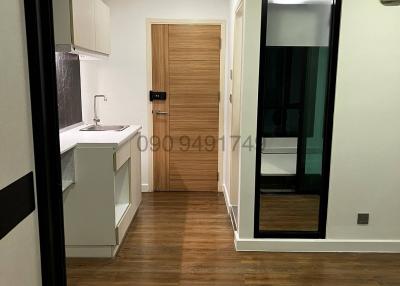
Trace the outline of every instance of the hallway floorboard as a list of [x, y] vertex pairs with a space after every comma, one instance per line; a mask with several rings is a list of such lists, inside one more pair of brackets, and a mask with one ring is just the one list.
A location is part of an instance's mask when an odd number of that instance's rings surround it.
[[67, 263], [69, 286], [85, 285], [89, 286], [158, 285], [186, 285], [195, 286], [224, 285], [228, 286], [243, 285], [324, 286], [346, 286], [350, 285], [375, 286], [389, 286], [400, 285], [400, 254], [360, 254], [338, 253], [272, 253], [236, 252], [234, 248], [232, 227], [226, 209], [223, 195], [215, 193], [176, 192], [164, 192], [162, 193], [146, 193], [138, 214], [130, 228], [121, 250], [115, 259], [69, 259]]

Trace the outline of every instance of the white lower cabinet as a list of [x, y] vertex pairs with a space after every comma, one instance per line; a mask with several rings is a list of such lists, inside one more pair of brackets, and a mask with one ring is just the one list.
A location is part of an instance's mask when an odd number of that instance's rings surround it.
[[141, 202], [141, 155], [138, 144], [139, 134], [136, 134], [131, 140], [116, 148], [101, 144], [91, 144], [79, 145], [74, 149], [75, 183], [63, 192], [64, 206], [64, 220], [66, 251], [67, 257], [114, 257], [117, 252], [136, 213]]

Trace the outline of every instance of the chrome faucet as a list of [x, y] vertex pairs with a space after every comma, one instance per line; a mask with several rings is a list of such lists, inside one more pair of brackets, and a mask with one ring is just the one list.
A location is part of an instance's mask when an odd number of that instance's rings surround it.
[[94, 116], [93, 120], [96, 126], [97, 126], [100, 121], [100, 120], [97, 114], [97, 109], [96, 100], [97, 98], [101, 98], [101, 97], [105, 100], [103, 101], [107, 101], [107, 97], [104, 95], [95, 95], [94, 98]]

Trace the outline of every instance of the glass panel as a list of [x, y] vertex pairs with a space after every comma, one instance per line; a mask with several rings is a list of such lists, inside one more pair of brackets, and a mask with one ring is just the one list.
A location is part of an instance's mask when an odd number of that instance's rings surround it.
[[284, 82], [285, 68], [284, 70], [286, 58], [285, 60], [286, 53], [285, 49], [272, 47], [268, 49], [268, 54], [270, 55], [267, 59], [268, 63], [266, 66], [266, 72], [268, 75], [268, 86], [267, 84], [268, 92], [267, 91], [268, 99], [264, 101], [265, 106], [270, 108], [274, 107], [281, 106], [283, 102], [283, 93], [282, 86]]
[[292, 137], [297, 137], [299, 124], [300, 111], [297, 107], [297, 109], [288, 109], [287, 108], [286, 113], [285, 132], [287, 136]]
[[262, 123], [263, 128], [262, 153], [256, 155], [261, 156], [260, 184], [259, 230], [266, 233], [303, 232], [317, 232], [319, 227], [320, 199], [322, 188], [322, 167], [325, 113], [329, 59], [329, 29], [331, 6], [320, 1], [320, 4], [288, 5], [268, 4], [267, 44], [264, 51], [266, 57], [263, 83], [264, 87]]
[[264, 111], [264, 123], [265, 121], [264, 130], [264, 137], [279, 137], [279, 135], [283, 133], [282, 128], [283, 117], [282, 110], [280, 109], [275, 109], [265, 108]]
[[310, 53], [310, 57], [313, 62], [310, 66], [312, 70], [310, 74], [314, 75], [307, 78], [310, 88], [305, 94], [303, 132], [302, 149], [301, 165], [299, 176], [299, 188], [304, 192], [313, 192], [320, 193], [322, 186], [322, 170], [323, 150], [324, 136], [323, 138], [326, 99], [329, 56], [329, 48], [321, 48]]
[[296, 46], [329, 46], [331, 6], [331, 1], [327, 1], [323, 3], [311, 4], [276, 4], [268, 3], [267, 46], [287, 46], [291, 47]]
[[277, 47], [277, 49], [287, 49], [290, 59], [288, 63], [287, 67], [289, 71], [288, 72], [290, 76], [287, 88], [288, 91], [287, 102], [288, 105], [300, 105], [302, 98], [302, 93], [304, 77], [304, 68], [307, 55], [307, 48], [299, 47], [291, 48]]

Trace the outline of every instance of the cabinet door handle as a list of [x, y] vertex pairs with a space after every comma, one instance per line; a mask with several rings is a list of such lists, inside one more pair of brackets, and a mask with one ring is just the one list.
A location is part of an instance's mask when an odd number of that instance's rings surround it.
[[155, 110], [153, 110], [153, 114], [160, 115], [168, 115], [169, 113], [165, 111]]

